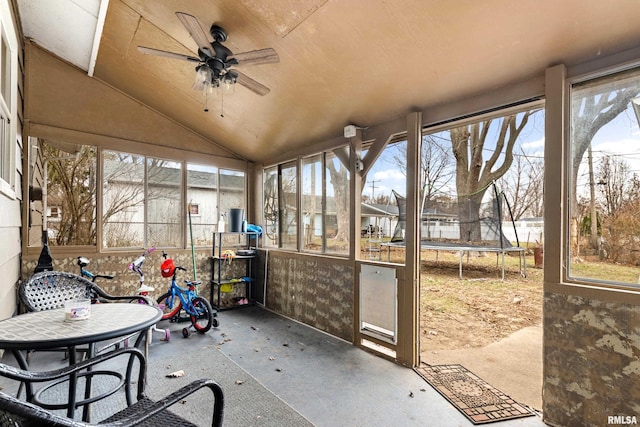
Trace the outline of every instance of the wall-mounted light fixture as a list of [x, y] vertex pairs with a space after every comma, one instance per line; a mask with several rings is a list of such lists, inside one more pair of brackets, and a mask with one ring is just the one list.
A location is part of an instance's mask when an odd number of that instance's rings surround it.
[[357, 127], [354, 125], [348, 125], [344, 127], [344, 137], [347, 138], [351, 138], [356, 136], [357, 131]]

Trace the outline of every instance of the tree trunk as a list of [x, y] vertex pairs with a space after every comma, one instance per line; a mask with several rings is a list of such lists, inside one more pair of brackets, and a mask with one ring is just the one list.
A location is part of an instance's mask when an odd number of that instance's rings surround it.
[[482, 240], [481, 225], [479, 219], [480, 206], [484, 192], [483, 192], [478, 196], [458, 199], [458, 212], [460, 223], [460, 239], [464, 242], [479, 242]]
[[333, 162], [329, 161], [327, 164], [327, 168], [329, 172], [331, 182], [333, 185], [337, 224], [338, 229], [334, 240], [348, 241], [349, 237], [349, 186], [348, 184], [349, 178], [347, 169], [341, 165], [337, 168]]

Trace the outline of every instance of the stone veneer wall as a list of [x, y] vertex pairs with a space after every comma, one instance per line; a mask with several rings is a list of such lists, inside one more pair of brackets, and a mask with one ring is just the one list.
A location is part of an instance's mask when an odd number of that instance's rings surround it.
[[[115, 276], [113, 280], [103, 279], [97, 279], [96, 283], [107, 292], [114, 295], [134, 295], [139, 286], [139, 274], [128, 270], [128, 265], [136, 259], [138, 255], [113, 254], [90, 254], [84, 255], [91, 260], [87, 270], [95, 274], [102, 274]], [[160, 273], [160, 265], [163, 260], [161, 250], [157, 250], [147, 256], [142, 269], [145, 275], [145, 284], [155, 288], [151, 295], [155, 299], [169, 289], [170, 279], [162, 277]], [[197, 278], [202, 282], [199, 288], [199, 294], [209, 299], [211, 272], [210, 260], [211, 249], [196, 251], [196, 260]], [[188, 271], [177, 274], [181, 285], [185, 279], [193, 279], [193, 268], [191, 250], [167, 250], [168, 255], [174, 260], [175, 264], [184, 267]], [[71, 272], [79, 275], [79, 267], [77, 263], [77, 256], [56, 255], [54, 251], [52, 255], [54, 270]], [[23, 259], [22, 268], [22, 278], [26, 279], [32, 274], [37, 264], [37, 257], [33, 259]]]
[[603, 426], [608, 424], [609, 416], [635, 416], [640, 423], [640, 307], [626, 304], [605, 302], [567, 295], [546, 293], [544, 304], [544, 365], [543, 410], [545, 422], [562, 426]]
[[267, 254], [267, 281], [265, 306], [276, 312], [353, 343], [354, 283], [354, 264], [347, 259], [316, 256], [270, 250]]

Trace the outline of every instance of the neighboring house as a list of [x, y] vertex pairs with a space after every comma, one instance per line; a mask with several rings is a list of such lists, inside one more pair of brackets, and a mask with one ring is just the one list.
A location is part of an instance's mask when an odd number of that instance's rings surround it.
[[527, 242], [531, 246], [543, 243], [543, 237], [544, 221], [542, 217], [533, 217], [529, 218], [522, 218], [514, 222], [506, 221], [503, 224], [503, 233], [510, 241], [515, 242], [516, 240], [516, 233], [521, 246], [527, 246]]
[[392, 235], [397, 223], [398, 217], [398, 207], [394, 204], [371, 204], [363, 202], [361, 205], [361, 233], [362, 237], [387, 237]]

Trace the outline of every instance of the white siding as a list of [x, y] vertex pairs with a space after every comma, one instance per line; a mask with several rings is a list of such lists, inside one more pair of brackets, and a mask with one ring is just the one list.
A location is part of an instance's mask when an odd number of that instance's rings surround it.
[[8, 2], [0, 2], [0, 20], [12, 52], [11, 79], [11, 124], [13, 128], [10, 135], [10, 139], [15, 145], [9, 148], [9, 152], [13, 160], [9, 162], [11, 169], [16, 171], [13, 175], [13, 182], [7, 182], [1, 179], [0, 204], [0, 270], [2, 274], [2, 281], [0, 281], [0, 320], [9, 317], [15, 313], [17, 307], [16, 298], [16, 289], [20, 276], [21, 242], [20, 238], [21, 222], [20, 201], [21, 193], [21, 166], [20, 162], [22, 150], [16, 126], [19, 121], [18, 112], [18, 81], [23, 79], [18, 76], [19, 71], [17, 58], [18, 54], [18, 38]]

